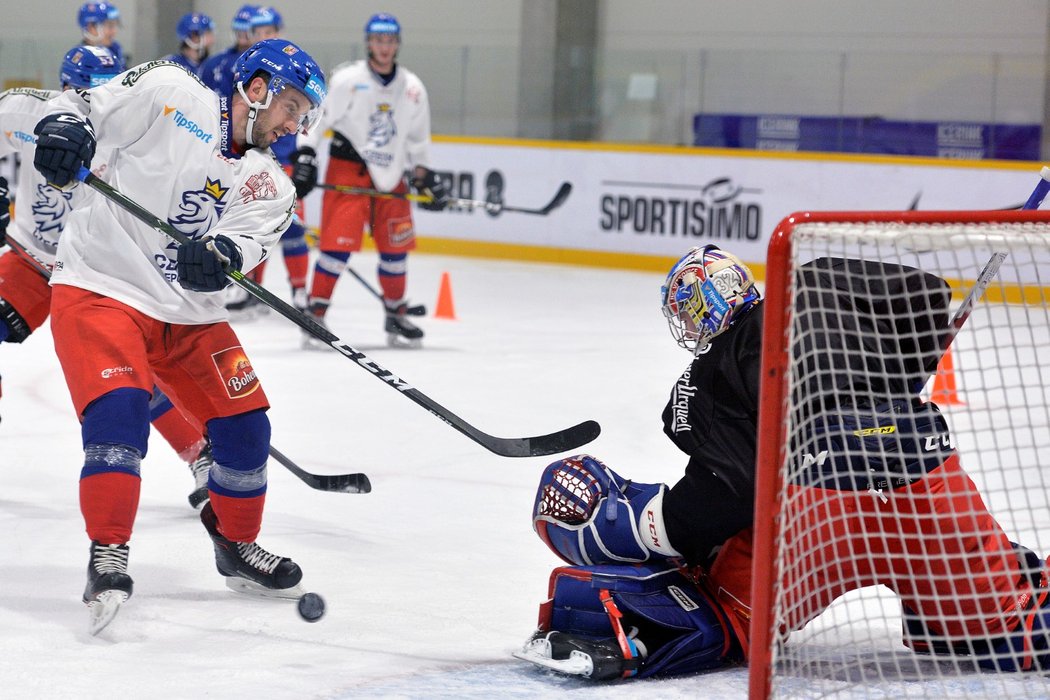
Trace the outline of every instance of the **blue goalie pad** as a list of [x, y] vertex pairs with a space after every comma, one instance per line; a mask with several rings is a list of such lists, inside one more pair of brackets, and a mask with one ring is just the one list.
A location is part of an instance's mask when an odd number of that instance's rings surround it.
[[569, 564], [590, 565], [609, 563], [641, 563], [652, 560], [666, 560], [679, 555], [667, 541], [663, 522], [662, 500], [667, 488], [664, 484], [643, 484], [624, 479], [600, 461], [588, 455], [579, 455], [551, 463], [542, 474], [533, 510], [533, 528], [550, 549]]
[[[555, 651], [570, 641], [577, 656], [591, 649], [601, 649], [601, 658], [595, 657], [590, 672], [580, 674], [590, 678], [673, 676], [706, 670], [743, 657], [726, 615], [712, 598], [681, 570], [662, 564], [645, 565], [605, 565], [582, 567], [562, 567], [552, 571], [549, 587], [549, 600], [541, 606], [539, 630], [518, 657], [558, 670], [556, 663], [545, 663], [536, 657], [538, 648]], [[618, 668], [610, 658], [610, 650], [620, 649]]]

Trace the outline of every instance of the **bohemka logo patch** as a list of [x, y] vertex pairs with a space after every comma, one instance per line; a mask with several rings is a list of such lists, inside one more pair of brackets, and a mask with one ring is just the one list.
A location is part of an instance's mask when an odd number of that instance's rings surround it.
[[235, 399], [242, 398], [254, 392], [260, 386], [255, 371], [241, 346], [236, 346], [212, 354], [212, 358], [216, 368], [230, 398]]
[[667, 587], [667, 590], [683, 610], [688, 612], [699, 609], [699, 606], [680, 589], [676, 586], [672, 585]]

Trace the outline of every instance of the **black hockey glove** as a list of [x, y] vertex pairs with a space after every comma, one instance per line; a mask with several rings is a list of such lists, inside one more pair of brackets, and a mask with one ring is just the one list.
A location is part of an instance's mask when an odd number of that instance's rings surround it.
[[318, 172], [316, 151], [309, 147], [302, 147], [291, 156], [293, 165], [291, 178], [295, 187], [297, 197], [302, 198], [308, 195], [318, 183]]
[[436, 172], [424, 168], [424, 173], [422, 177], [417, 176], [412, 179], [411, 184], [418, 194], [430, 197], [431, 202], [419, 202], [420, 207], [432, 211], [441, 211], [447, 208], [449, 201], [449, 191], [444, 181], [438, 177]]
[[208, 236], [188, 242], [179, 246], [177, 254], [177, 274], [180, 285], [186, 289], [199, 292], [211, 292], [220, 291], [230, 284], [230, 280], [225, 276], [227, 271], [240, 270], [243, 260], [239, 247], [227, 237], [220, 235], [215, 237]]
[[95, 152], [96, 140], [90, 123], [73, 114], [64, 113], [45, 116], [35, 127], [34, 134], [38, 136], [34, 159], [34, 166], [52, 186], [62, 189], [75, 182], [78, 168], [89, 166]]
[[0, 248], [6, 243], [6, 230], [10, 220], [10, 211], [9, 188], [8, 182], [5, 177], [0, 176]]

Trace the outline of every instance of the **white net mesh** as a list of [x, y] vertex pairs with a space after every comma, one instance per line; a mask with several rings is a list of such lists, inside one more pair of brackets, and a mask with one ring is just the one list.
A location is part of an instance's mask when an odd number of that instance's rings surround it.
[[[775, 696], [830, 697], [1050, 697], [1050, 673], [1012, 671], [1033, 657], [1002, 643], [1025, 623], [1025, 606], [1042, 591], [1012, 542], [1024, 544], [1044, 561], [1050, 550], [1050, 360], [1050, 228], [1042, 224], [811, 224], [796, 225], [792, 233], [783, 444], [773, 599], [772, 691]], [[1008, 255], [942, 358], [945, 327], [995, 252]]]

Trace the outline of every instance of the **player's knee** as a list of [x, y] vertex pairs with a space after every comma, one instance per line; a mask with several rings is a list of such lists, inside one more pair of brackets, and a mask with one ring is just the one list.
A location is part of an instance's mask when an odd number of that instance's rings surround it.
[[554, 462], [543, 471], [533, 510], [533, 525], [538, 535], [557, 555], [571, 564], [633, 563], [681, 556], [668, 542], [662, 510], [663, 497], [667, 489], [664, 484], [642, 484], [625, 480], [598, 460], [588, 455], [581, 455]]
[[141, 459], [147, 453], [150, 410], [150, 394], [142, 389], [123, 387], [107, 393], [92, 402], [84, 409], [82, 423], [82, 439], [85, 453], [84, 476], [109, 471], [121, 471], [138, 475]]
[[236, 497], [252, 497], [260, 495], [266, 491], [266, 464], [268, 457], [270, 434], [270, 424], [264, 409], [233, 416], [217, 418], [208, 421], [207, 430], [212, 449], [214, 464], [209, 473], [209, 488], [221, 494]]

